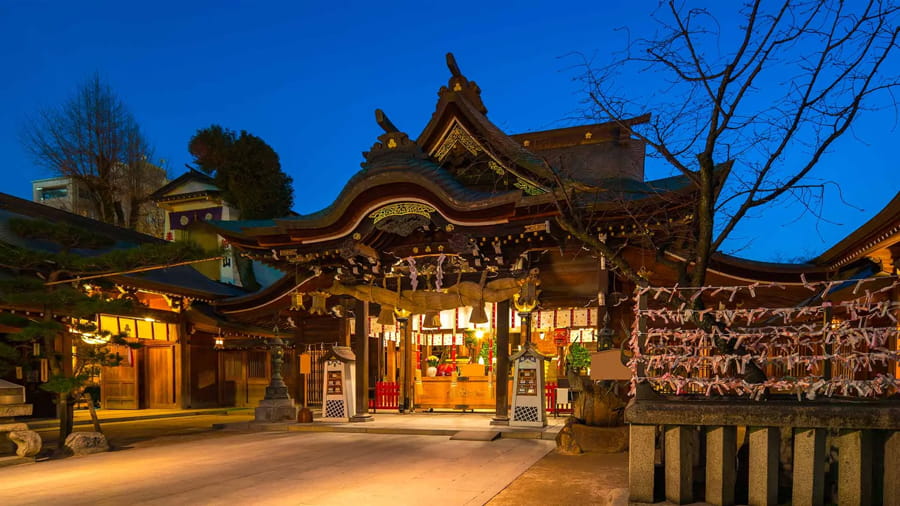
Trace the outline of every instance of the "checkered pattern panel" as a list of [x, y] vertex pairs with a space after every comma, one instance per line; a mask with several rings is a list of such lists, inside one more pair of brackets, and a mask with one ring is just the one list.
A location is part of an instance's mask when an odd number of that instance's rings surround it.
[[341, 400], [328, 400], [326, 403], [326, 418], [344, 418], [347, 416], [345, 415], [344, 402]]
[[516, 406], [514, 412], [513, 420], [521, 422], [536, 422], [540, 421], [538, 415], [538, 408], [531, 406]]

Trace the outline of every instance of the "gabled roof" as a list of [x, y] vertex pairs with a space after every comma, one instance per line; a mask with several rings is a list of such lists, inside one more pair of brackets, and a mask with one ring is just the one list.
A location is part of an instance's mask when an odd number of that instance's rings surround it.
[[[215, 183], [214, 179], [206, 174], [191, 168], [190, 170], [158, 189], [149, 196], [151, 200], [156, 202], [189, 196], [216, 195], [221, 193], [221, 189]], [[173, 191], [179, 188], [188, 186], [191, 183], [195, 183], [195, 188], [190, 191], [174, 194]]]
[[531, 184], [546, 190], [545, 183], [554, 180], [553, 171], [545, 161], [519, 144], [496, 126], [486, 116], [487, 110], [480, 98], [480, 88], [461, 74], [452, 53], [447, 53], [447, 62], [452, 74], [447, 86], [440, 88], [438, 103], [434, 114], [415, 142], [430, 156], [434, 157], [438, 148], [448, 135], [457, 135], [453, 129], [465, 129], [463, 135], [469, 136], [510, 172]]
[[[129, 229], [119, 227], [9, 195], [0, 193], [0, 242], [35, 251], [55, 252], [59, 250], [58, 245], [46, 240], [22, 238], [12, 233], [7, 225], [10, 219], [19, 218], [42, 220], [68, 224], [107, 237], [112, 241], [108, 247], [93, 250], [77, 249], [71, 253], [87, 256], [100, 255], [116, 249], [126, 249], [149, 243], [162, 244], [164, 240]], [[126, 286], [131, 286], [169, 294], [181, 295], [208, 300], [246, 295], [247, 291], [241, 288], [211, 280], [190, 266], [184, 265], [129, 275], [110, 276], [109, 279]]]
[[[0, 192], [0, 218], [4, 223], [11, 218], [17, 217], [67, 223], [73, 226], [87, 230], [109, 238], [117, 243], [115, 247], [129, 247], [144, 243], [163, 243], [161, 239], [129, 229], [102, 222], [42, 204], [26, 200]], [[38, 242], [18, 244], [23, 247], [33, 247], [50, 251], [54, 250], [46, 248], [46, 244], [38, 244]], [[0, 240], [12, 244], [17, 240], [21, 242], [22, 238], [0, 235]]]

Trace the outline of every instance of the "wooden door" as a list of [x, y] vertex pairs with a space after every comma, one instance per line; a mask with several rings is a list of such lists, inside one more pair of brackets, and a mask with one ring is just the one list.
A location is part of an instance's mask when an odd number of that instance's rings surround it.
[[139, 409], [139, 399], [138, 394], [139, 390], [137, 353], [125, 346], [109, 345], [112, 351], [124, 357], [119, 366], [101, 367], [101, 402], [103, 407], [107, 409]]
[[147, 392], [146, 396], [148, 408], [165, 409], [171, 409], [176, 408], [175, 387], [175, 355], [173, 346], [147, 346], [146, 351], [146, 378]]
[[241, 351], [226, 351], [220, 353], [221, 367], [222, 376], [221, 405], [226, 406], [244, 407], [248, 406], [246, 373], [245, 372], [245, 362], [244, 358], [245, 352]]

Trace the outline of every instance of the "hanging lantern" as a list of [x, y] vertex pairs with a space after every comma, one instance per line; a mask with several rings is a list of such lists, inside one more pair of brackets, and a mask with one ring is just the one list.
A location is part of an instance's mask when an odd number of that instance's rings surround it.
[[302, 310], [306, 309], [304, 302], [304, 293], [298, 290], [292, 293], [292, 301], [291, 310]]
[[380, 310], [379, 315], [376, 321], [379, 325], [386, 326], [394, 326], [396, 322], [395, 323], [394, 310], [390, 306], [382, 305]]
[[484, 303], [482, 299], [482, 302], [477, 305], [473, 307], [469, 320], [469, 324], [478, 324], [487, 323], [488, 321], [487, 315], [484, 307]]
[[423, 324], [423, 328], [441, 328], [442, 326], [440, 315], [439, 311], [429, 311], [426, 312]]
[[214, 349], [217, 350], [223, 350], [224, 348], [224, 339], [222, 335], [220, 330], [214, 340]]
[[33, 344], [33, 356], [36, 357], [40, 356], [40, 343], [36, 340]]
[[328, 296], [327, 292], [316, 291], [311, 293], [312, 299], [312, 303], [309, 312], [313, 315], [325, 315], [329, 313], [326, 307], [326, 300]]

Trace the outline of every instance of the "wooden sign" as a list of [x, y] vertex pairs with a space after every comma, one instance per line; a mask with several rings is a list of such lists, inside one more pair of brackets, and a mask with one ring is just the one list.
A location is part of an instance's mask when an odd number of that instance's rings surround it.
[[519, 369], [518, 372], [517, 391], [517, 395], [537, 395], [537, 371], [534, 369]]
[[555, 344], [560, 345], [564, 345], [568, 343], [569, 339], [569, 330], [565, 328], [559, 328], [554, 331], [554, 340]]

